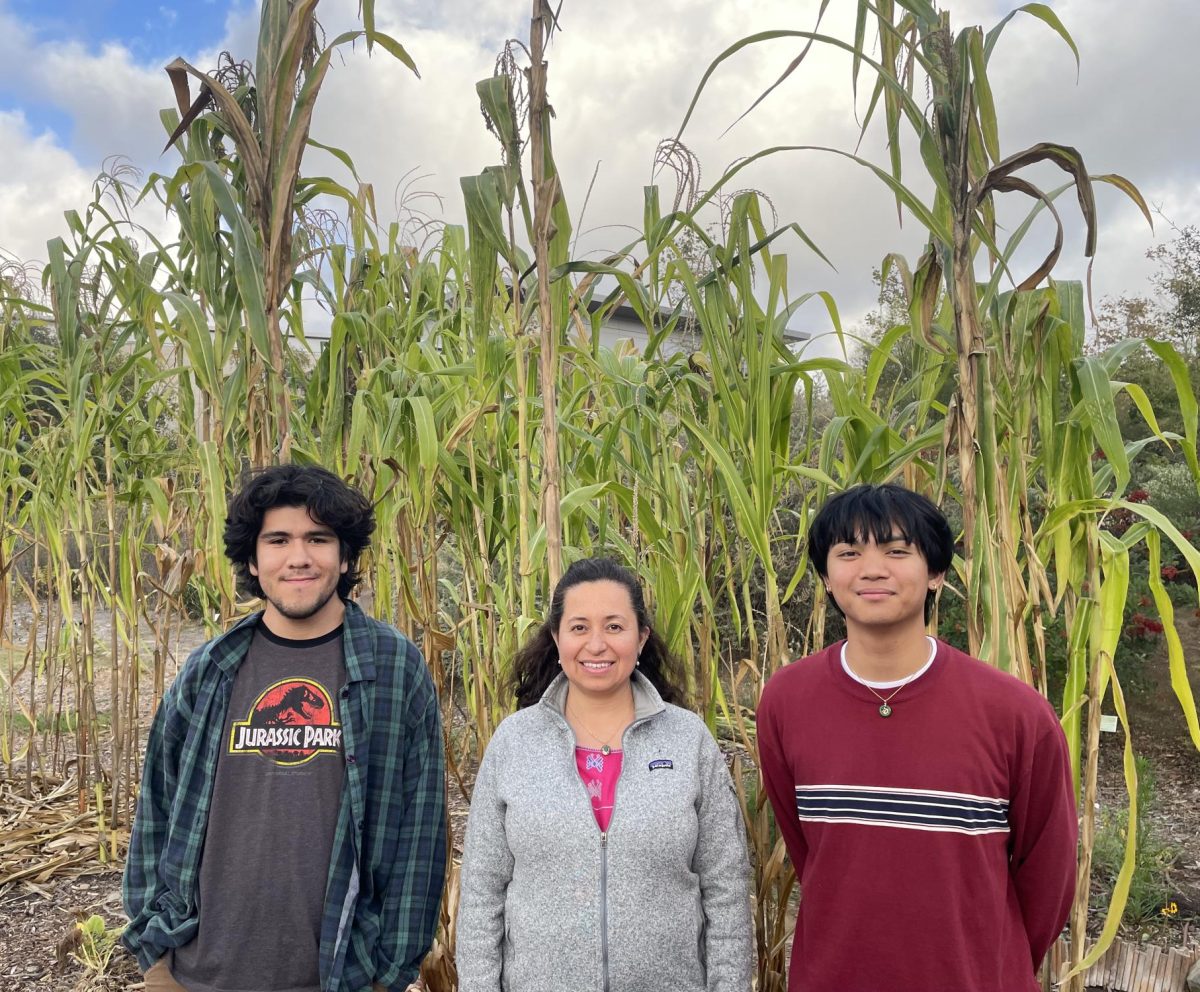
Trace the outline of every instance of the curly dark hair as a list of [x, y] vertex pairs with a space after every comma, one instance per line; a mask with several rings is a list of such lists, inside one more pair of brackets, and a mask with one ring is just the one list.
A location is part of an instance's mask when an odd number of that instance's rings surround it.
[[581, 559], [570, 565], [554, 589], [547, 618], [514, 657], [508, 678], [508, 684], [517, 701], [518, 708], [525, 708], [536, 703], [560, 671], [557, 647], [553, 638], [562, 621], [566, 592], [575, 585], [599, 581], [613, 581], [623, 586], [628, 592], [640, 632], [649, 632], [640, 655], [637, 671], [649, 679], [665, 702], [683, 705], [686, 698], [681, 687], [681, 666], [654, 627], [646, 607], [641, 586], [632, 571], [614, 560], [605, 558]]
[[225, 553], [234, 566], [240, 589], [262, 599], [263, 591], [257, 577], [250, 573], [250, 565], [256, 563], [256, 546], [266, 512], [277, 507], [305, 507], [314, 520], [332, 529], [338, 537], [342, 561], [347, 563], [347, 571], [340, 576], [336, 594], [345, 599], [361, 578], [356, 566], [360, 554], [368, 545], [375, 526], [374, 511], [369, 501], [359, 492], [333, 473], [321, 467], [286, 464], [247, 473], [240, 489], [229, 499], [224, 535]]
[[[882, 544], [897, 535], [920, 551], [932, 575], [944, 575], [952, 566], [954, 547], [954, 535], [945, 516], [937, 505], [923, 495], [899, 485], [889, 483], [877, 485], [861, 484], [830, 497], [811, 522], [808, 534], [808, 547], [811, 561], [822, 580], [826, 578], [829, 551], [834, 544], [874, 541]], [[926, 594], [925, 621], [929, 623], [937, 594], [934, 589]], [[843, 612], [830, 594], [829, 599], [839, 614]]]

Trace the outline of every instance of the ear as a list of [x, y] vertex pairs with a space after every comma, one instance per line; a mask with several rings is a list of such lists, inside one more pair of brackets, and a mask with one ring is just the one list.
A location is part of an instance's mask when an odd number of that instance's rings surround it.
[[248, 560], [248, 570], [251, 575], [257, 578], [259, 574], [255, 559], [253, 557]]
[[938, 591], [943, 584], [945, 578], [944, 573], [939, 573], [935, 575], [931, 574], [927, 584], [930, 591]]
[[340, 574], [346, 574], [348, 571], [348, 559], [342, 558], [340, 565]]
[[638, 654], [640, 655], [646, 644], [651, 633], [650, 628], [645, 628], [642, 632], [639, 641]]

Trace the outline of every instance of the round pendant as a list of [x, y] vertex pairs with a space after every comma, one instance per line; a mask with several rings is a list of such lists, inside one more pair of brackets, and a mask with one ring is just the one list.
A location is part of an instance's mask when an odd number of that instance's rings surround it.
[[611, 753], [611, 747], [607, 744], [603, 744], [600, 750], [602, 752], [600, 753], [606, 756]]
[[892, 714], [892, 708], [885, 701], [879, 708], [879, 713], [881, 717], [886, 718]]

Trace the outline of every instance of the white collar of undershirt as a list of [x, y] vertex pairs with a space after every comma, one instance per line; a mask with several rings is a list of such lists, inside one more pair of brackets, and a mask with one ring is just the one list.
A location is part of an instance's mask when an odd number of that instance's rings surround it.
[[842, 644], [840, 655], [842, 668], [851, 679], [872, 689], [882, 689], [897, 688], [919, 678], [929, 670], [936, 656], [937, 644], [933, 637], [926, 635], [926, 639], [929, 644], [929, 657], [925, 664], [917, 671], [899, 680], [880, 682], [863, 679], [850, 668], [847, 659], [847, 642]]

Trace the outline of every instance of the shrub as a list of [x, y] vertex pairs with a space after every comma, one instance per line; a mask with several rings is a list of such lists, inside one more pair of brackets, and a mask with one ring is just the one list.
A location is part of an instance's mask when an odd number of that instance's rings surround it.
[[[1134, 868], [1123, 921], [1135, 925], [1155, 919], [1169, 903], [1172, 892], [1167, 872], [1176, 859], [1178, 853], [1157, 834], [1149, 815], [1155, 801], [1156, 780], [1148, 760], [1138, 755], [1136, 762], [1138, 780], [1137, 791], [1137, 830]], [[1093, 880], [1103, 886], [1098, 907], [1106, 910], [1124, 857], [1128, 825], [1128, 810], [1123, 808], [1116, 811], [1103, 810], [1100, 814], [1093, 852]]]

